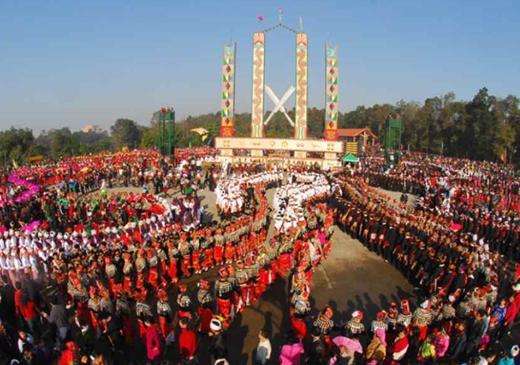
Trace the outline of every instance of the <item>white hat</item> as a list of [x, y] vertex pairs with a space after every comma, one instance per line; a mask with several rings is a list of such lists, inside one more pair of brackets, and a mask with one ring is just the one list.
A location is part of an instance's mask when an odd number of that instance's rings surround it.
[[425, 300], [420, 306], [422, 307], [420, 308], [427, 309], [429, 307], [430, 303], [430, 301], [429, 300]]
[[221, 321], [215, 318], [213, 318], [210, 323], [210, 328], [211, 330], [216, 332], [217, 331], [221, 331], [222, 329], [222, 325]]

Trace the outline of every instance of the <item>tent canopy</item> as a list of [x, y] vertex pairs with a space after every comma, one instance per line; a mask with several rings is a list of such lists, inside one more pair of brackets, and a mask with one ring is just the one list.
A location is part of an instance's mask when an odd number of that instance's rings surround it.
[[357, 163], [359, 162], [359, 158], [357, 158], [354, 154], [350, 153], [347, 153], [343, 158], [343, 162], [352, 163]]

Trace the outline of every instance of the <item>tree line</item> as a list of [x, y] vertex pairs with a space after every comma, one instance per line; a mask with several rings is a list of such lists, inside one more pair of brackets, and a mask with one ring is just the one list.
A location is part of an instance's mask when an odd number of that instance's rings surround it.
[[[403, 148], [448, 156], [484, 160], [520, 163], [520, 113], [518, 97], [510, 95], [502, 98], [489, 94], [487, 88], [481, 88], [470, 101], [458, 100], [452, 92], [427, 99], [422, 103], [402, 100], [394, 104], [377, 104], [370, 106], [359, 106], [354, 110], [339, 114], [339, 128], [356, 128], [367, 127], [377, 134], [381, 134], [386, 119], [390, 117], [403, 120], [404, 129], [402, 140]], [[151, 147], [156, 145], [160, 137], [159, 112], [154, 112], [148, 125], [141, 125], [130, 119], [117, 119], [108, 132], [95, 127], [87, 131], [72, 131], [66, 127], [42, 132], [36, 137], [30, 129], [11, 128], [0, 132], [0, 158], [3, 165], [25, 163], [29, 157], [38, 155], [54, 160], [67, 156], [118, 150], [122, 148]], [[211, 145], [219, 132], [220, 113], [210, 113], [197, 116], [190, 116], [175, 124], [175, 146], [180, 147]], [[294, 130], [280, 111], [271, 120], [265, 131], [267, 137], [287, 138], [292, 136]], [[308, 133], [311, 138], [322, 138], [325, 109], [309, 108], [308, 113]], [[250, 136], [251, 113], [237, 113], [235, 117], [236, 136]], [[209, 132], [205, 138], [190, 130], [202, 127]], [[294, 119], [294, 109], [287, 112]]]

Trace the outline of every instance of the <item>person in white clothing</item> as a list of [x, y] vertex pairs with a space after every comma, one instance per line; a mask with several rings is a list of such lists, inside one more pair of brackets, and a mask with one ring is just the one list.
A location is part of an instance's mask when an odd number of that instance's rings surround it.
[[260, 330], [258, 336], [259, 342], [255, 351], [254, 358], [254, 365], [264, 365], [268, 363], [271, 356], [272, 349], [270, 341], [267, 334], [265, 330]]

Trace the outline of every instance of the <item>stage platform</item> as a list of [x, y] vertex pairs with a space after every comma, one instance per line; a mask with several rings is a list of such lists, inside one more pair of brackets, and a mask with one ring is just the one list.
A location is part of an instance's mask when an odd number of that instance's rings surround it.
[[[317, 164], [323, 168], [332, 168], [341, 166], [340, 160], [344, 150], [343, 142], [335, 141], [303, 139], [257, 138], [225, 137], [216, 137], [215, 146], [220, 151], [219, 160], [223, 162], [227, 161], [231, 163], [248, 163], [257, 162], [268, 163], [272, 162], [282, 166], [301, 165], [313, 165]], [[268, 154], [267, 151], [285, 153], [289, 156], [273, 156]], [[319, 158], [313, 158], [308, 154], [316, 154], [323, 155]]]

